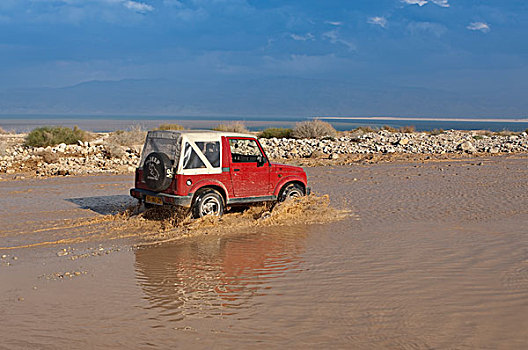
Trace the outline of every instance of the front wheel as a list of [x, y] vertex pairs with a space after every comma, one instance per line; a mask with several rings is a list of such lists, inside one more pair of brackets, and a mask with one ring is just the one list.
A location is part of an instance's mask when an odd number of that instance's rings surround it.
[[305, 195], [305, 192], [304, 187], [296, 183], [291, 183], [284, 187], [281, 192], [278, 199], [279, 202], [283, 202], [290, 199], [303, 196]]
[[224, 211], [224, 203], [223, 198], [220, 193], [213, 189], [207, 189], [197, 194], [197, 196], [192, 206], [192, 213], [194, 218], [200, 218], [206, 216], [222, 216]]

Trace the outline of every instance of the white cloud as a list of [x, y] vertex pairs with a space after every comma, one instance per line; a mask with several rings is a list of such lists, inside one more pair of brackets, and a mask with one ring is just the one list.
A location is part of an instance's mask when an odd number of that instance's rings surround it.
[[329, 31], [322, 34], [323, 38], [328, 40], [333, 44], [341, 44], [345, 46], [350, 50], [348, 51], [353, 51], [357, 49], [356, 45], [353, 43], [349, 41], [343, 39], [339, 37], [338, 32], [337, 30], [331, 30], [333, 31]]
[[437, 5], [443, 7], [450, 7], [450, 3], [449, 5], [448, 0], [432, 0], [430, 1]]
[[382, 28], [386, 28], [386, 27], [388, 23], [386, 18], [385, 17], [381, 17], [375, 16], [377, 17], [371, 17], [368, 19], [368, 23], [381, 26]]
[[314, 40], [314, 38], [313, 34], [309, 33], [308, 33], [305, 35], [300, 35], [292, 33], [290, 36], [293, 40], [300, 41]]
[[477, 31], [477, 30], [482, 32], [485, 33], [489, 32], [491, 29], [489, 25], [487, 23], [483, 22], [471, 22], [466, 28], [469, 30]]
[[343, 23], [339, 21], [326, 21], [323, 23], [329, 24], [335, 26], [341, 26]]
[[414, 5], [419, 5], [420, 7], [425, 5], [429, 2], [426, 0], [400, 0], [403, 2], [407, 4]]
[[154, 10], [153, 6], [149, 5], [145, 3], [138, 2], [129, 0], [124, 2], [124, 6], [129, 9], [140, 13], [144, 13], [149, 12]]
[[411, 5], [417, 5], [421, 7], [429, 3], [430, 2], [435, 4], [441, 7], [446, 7], [444, 8], [450, 7], [449, 0], [401, 0], [401, 2]]

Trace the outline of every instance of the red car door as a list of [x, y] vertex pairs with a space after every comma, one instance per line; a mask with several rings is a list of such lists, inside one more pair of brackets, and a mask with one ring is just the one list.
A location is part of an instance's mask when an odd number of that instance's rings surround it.
[[231, 178], [235, 197], [254, 197], [270, 195], [270, 168], [269, 163], [256, 140], [252, 138], [246, 138], [230, 137], [228, 141], [230, 148], [231, 163], [230, 168]]

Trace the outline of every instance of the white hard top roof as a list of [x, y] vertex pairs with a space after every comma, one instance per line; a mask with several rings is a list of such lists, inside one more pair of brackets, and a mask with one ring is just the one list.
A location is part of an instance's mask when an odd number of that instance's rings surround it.
[[209, 130], [154, 130], [148, 132], [149, 137], [160, 138], [178, 138], [184, 136], [189, 136], [192, 138], [196, 138], [196, 136], [199, 136], [207, 138], [218, 138], [222, 136], [229, 137], [247, 137], [256, 138], [255, 135], [240, 133]]

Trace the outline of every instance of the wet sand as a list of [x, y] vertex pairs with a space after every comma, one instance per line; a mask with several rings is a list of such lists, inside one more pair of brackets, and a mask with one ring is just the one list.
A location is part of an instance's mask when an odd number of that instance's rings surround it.
[[0, 349], [33, 348], [283, 348], [426, 349], [435, 348], [524, 349], [528, 347], [528, 161], [495, 157], [455, 161], [307, 168], [311, 185], [316, 192], [329, 194], [334, 206], [352, 211], [344, 219], [315, 224], [249, 226], [233, 233], [216, 231], [161, 244], [139, 245], [150, 228], [159, 229], [159, 223], [146, 220], [127, 221], [116, 214], [131, 203], [126, 193], [133, 180], [131, 176], [98, 176], [0, 181], [0, 255], [7, 255], [0, 260]]

